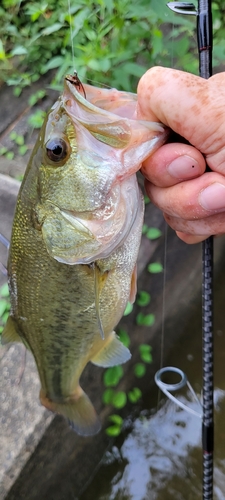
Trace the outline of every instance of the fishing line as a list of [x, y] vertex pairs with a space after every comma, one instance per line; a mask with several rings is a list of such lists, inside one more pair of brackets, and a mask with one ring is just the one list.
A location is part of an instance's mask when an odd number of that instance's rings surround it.
[[[162, 294], [162, 320], [161, 324], [160, 349], [160, 371], [163, 367], [164, 348], [165, 334], [165, 316], [166, 294], [166, 284], [167, 262], [167, 252], [168, 230], [168, 226], [165, 220], [164, 222], [165, 228], [164, 249], [163, 270], [163, 284], [162, 289], [163, 287]], [[158, 386], [159, 387], [158, 394], [157, 405], [157, 409], [159, 409], [160, 397], [160, 387]]]
[[75, 66], [75, 58], [74, 49], [73, 40], [72, 23], [72, 19], [71, 8], [71, 4], [70, 0], [68, 0], [68, 9], [69, 15], [70, 31], [71, 47], [72, 53], [73, 69]]

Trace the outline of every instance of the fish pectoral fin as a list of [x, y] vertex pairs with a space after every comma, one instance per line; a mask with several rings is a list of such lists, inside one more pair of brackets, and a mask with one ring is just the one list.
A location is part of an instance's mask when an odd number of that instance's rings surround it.
[[128, 348], [124, 346], [117, 336], [113, 331], [102, 348], [91, 360], [92, 363], [98, 366], [104, 367], [108, 367], [118, 365], [126, 362], [131, 358], [131, 354]]
[[65, 417], [68, 421], [71, 428], [78, 434], [84, 436], [89, 436], [97, 434], [101, 430], [101, 425], [100, 420], [90, 400], [85, 392], [84, 392], [79, 385], [75, 395], [70, 397], [71, 398], [66, 398], [65, 402], [59, 403], [55, 402], [44, 396], [41, 389], [40, 398], [41, 404], [51, 411], [55, 412]]
[[2, 345], [13, 342], [18, 342], [23, 343], [22, 339], [21, 338], [17, 332], [16, 324], [14, 320], [11, 316], [9, 316], [1, 336], [1, 341]]
[[131, 279], [131, 285], [130, 292], [129, 301], [132, 305], [135, 301], [137, 292], [137, 264], [136, 264], [133, 271]]

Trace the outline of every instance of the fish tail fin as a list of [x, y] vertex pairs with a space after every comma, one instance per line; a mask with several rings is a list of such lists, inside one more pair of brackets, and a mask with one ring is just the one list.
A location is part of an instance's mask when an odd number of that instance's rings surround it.
[[97, 434], [101, 428], [100, 420], [90, 400], [85, 392], [84, 392], [79, 385], [75, 395], [71, 396], [70, 398], [66, 398], [65, 402], [55, 402], [46, 397], [41, 390], [40, 397], [41, 404], [51, 411], [59, 414], [65, 417], [68, 421], [71, 428], [78, 434], [84, 436], [89, 436]]

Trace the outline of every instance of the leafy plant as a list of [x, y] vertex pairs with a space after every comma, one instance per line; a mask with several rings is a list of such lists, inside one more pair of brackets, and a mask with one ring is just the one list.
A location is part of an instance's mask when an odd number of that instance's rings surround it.
[[152, 356], [151, 351], [152, 349], [150, 345], [146, 344], [142, 344], [139, 346], [140, 356], [143, 362], [147, 363], [151, 363], [152, 361]]
[[7, 148], [3, 146], [1, 147], [0, 148], [0, 156], [4, 156], [3, 155], [9, 160], [12, 160], [14, 157], [14, 153], [13, 151], [9, 151], [8, 148]]
[[123, 375], [123, 369], [121, 365], [116, 365], [118, 366], [115, 366], [108, 368], [105, 370], [103, 379], [104, 381], [104, 385], [107, 387], [115, 387], [119, 382]]
[[106, 429], [106, 432], [109, 436], [114, 437], [118, 436], [121, 432], [123, 423], [123, 421], [122, 417], [117, 414], [113, 414], [108, 417], [108, 419], [114, 424]]
[[143, 224], [142, 230], [142, 234], [144, 234], [148, 239], [153, 240], [159, 238], [162, 234], [161, 230], [157, 228], [151, 227], [150, 228], [146, 225], [148, 224]]
[[[173, 54], [173, 66], [197, 73], [196, 42], [193, 36], [196, 21], [190, 16], [177, 16], [166, 8], [166, 4], [157, 0], [141, 0], [137, 3], [133, 0], [112, 0], [108, 1], [98, 0], [94, 2], [90, 0], [70, 0], [70, 10], [67, 0], [44, 0], [40, 2], [28, 0], [2, 0], [0, 11], [0, 79], [13, 86], [18, 96], [24, 86], [30, 85], [48, 71], [53, 71], [52, 87], [58, 88], [65, 74], [73, 71], [75, 65], [81, 79], [93, 80], [127, 90], [135, 90], [138, 79], [149, 67], [159, 64], [167, 66], [171, 65], [171, 54]], [[216, 32], [216, 59], [221, 62], [224, 58], [223, 17], [217, 8], [216, 19], [218, 24]], [[215, 3], [221, 6], [222, 0]]]
[[46, 112], [40, 109], [36, 111], [28, 118], [28, 123], [32, 128], [37, 129], [41, 128], [45, 117], [46, 116]]
[[137, 325], [144, 326], [152, 326], [154, 324], [155, 320], [155, 318], [154, 314], [148, 314], [146, 315], [141, 312], [137, 314], [136, 321]]
[[137, 363], [136, 365], [135, 363], [134, 370], [135, 376], [138, 378], [140, 378], [144, 376], [146, 372], [146, 368], [144, 364], [145, 363]]
[[12, 131], [9, 136], [12, 141], [18, 146], [18, 152], [20, 155], [24, 155], [27, 151], [27, 146], [24, 141], [24, 136], [20, 134], [16, 134], [18, 133], [16, 131]]
[[126, 316], [130, 314], [132, 312], [133, 308], [133, 304], [132, 304], [129, 302], [128, 301], [126, 308], [124, 312], [124, 316]]
[[135, 387], [130, 391], [128, 393], [128, 398], [130, 402], [134, 404], [137, 403], [140, 398], [141, 398], [142, 394], [141, 390], [137, 387]]
[[9, 292], [7, 283], [5, 283], [0, 289], [0, 334], [2, 333], [4, 326], [8, 318], [10, 307], [9, 296]]
[[148, 269], [149, 272], [153, 274], [159, 273], [163, 271], [163, 267], [161, 263], [157, 262], [155, 262], [150, 264], [149, 264], [147, 269]]
[[128, 334], [124, 329], [120, 328], [117, 332], [121, 342], [127, 347], [129, 347], [130, 343], [130, 338]]
[[143, 307], [149, 304], [150, 303], [151, 297], [149, 293], [145, 291], [139, 291], [138, 294], [136, 302], [139, 306]]

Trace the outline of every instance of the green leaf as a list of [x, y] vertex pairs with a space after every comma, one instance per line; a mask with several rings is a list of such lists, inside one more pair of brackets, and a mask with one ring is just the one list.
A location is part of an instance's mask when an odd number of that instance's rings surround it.
[[8, 160], [12, 160], [14, 157], [14, 152], [10, 151], [7, 151], [5, 155]]
[[20, 55], [26, 55], [27, 53], [27, 49], [25, 47], [21, 46], [19, 46], [15, 47], [11, 52], [12, 57], [13, 56]]
[[117, 332], [121, 342], [127, 347], [129, 347], [130, 343], [130, 338], [128, 334], [125, 330], [121, 329], [119, 329], [118, 332]]
[[137, 325], [144, 326], [151, 326], [153, 325], [155, 321], [155, 317], [154, 314], [149, 314], [145, 315], [141, 312], [137, 314], [136, 321]]
[[2, 320], [3, 324], [5, 324], [7, 320], [9, 315], [9, 311], [7, 309], [2, 316]]
[[150, 202], [150, 201], [149, 197], [145, 194], [144, 196], [144, 200], [145, 204], [151, 203]]
[[17, 97], [19, 97], [22, 91], [22, 88], [20, 87], [15, 87], [13, 90], [13, 94]]
[[28, 149], [28, 148], [25, 144], [19, 147], [19, 153], [21, 156], [25, 155]]
[[113, 406], [118, 409], [120, 409], [124, 407], [126, 405], [127, 399], [126, 393], [122, 391], [120, 391], [115, 393], [114, 393], [112, 401]]
[[152, 363], [152, 356], [150, 352], [142, 352], [144, 353], [140, 353], [142, 361], [146, 363]]
[[136, 387], [135, 387], [130, 391], [128, 393], [128, 398], [130, 402], [134, 404], [142, 397], [142, 393], [140, 389]]
[[148, 269], [149, 272], [155, 274], [155, 273], [159, 273], [163, 271], [163, 267], [161, 263], [155, 262], [150, 264], [149, 264], [147, 269]]
[[0, 155], [2, 155], [7, 154], [5, 153], [9, 150], [5, 147], [4, 146], [0, 147]]
[[146, 368], [144, 364], [142, 363], [137, 363], [134, 367], [134, 373], [136, 377], [140, 378], [144, 376], [146, 372]]
[[16, 131], [12, 131], [9, 136], [12, 141], [15, 141], [17, 137], [17, 135]]
[[5, 312], [7, 308], [8, 302], [6, 300], [2, 299], [0, 301], [0, 317], [2, 317]]
[[106, 431], [105, 431], [108, 436], [115, 437], [119, 436], [121, 432], [121, 426], [113, 425], [115, 426], [111, 426], [106, 429]]
[[153, 240], [159, 238], [162, 234], [161, 230], [160, 230], [157, 228], [149, 228], [146, 232], [146, 234], [147, 238]]
[[56, 68], [60, 67], [63, 63], [64, 62], [64, 58], [61, 56], [57, 56], [55, 57], [54, 57], [45, 64], [43, 68], [42, 72], [45, 73], [50, 70]]
[[43, 36], [47, 36], [55, 32], [60, 30], [63, 26], [61, 23], [54, 23], [54, 24], [45, 28], [41, 31], [41, 35]]
[[145, 291], [140, 291], [138, 294], [137, 300], [136, 303], [140, 306], [142, 307], [148, 305], [150, 303], [151, 297], [149, 293]]
[[44, 119], [46, 114], [43, 110], [37, 110], [37, 111], [30, 116], [29, 116], [28, 120], [28, 124], [34, 128], [41, 128]]
[[112, 367], [111, 367], [105, 370], [103, 377], [104, 385], [107, 387], [115, 387], [123, 376], [123, 369], [121, 365], [116, 366]]
[[118, 425], [122, 426], [123, 422], [123, 418], [119, 415], [117, 414], [113, 414], [109, 416], [108, 419], [112, 422]]
[[124, 316], [126, 316], [130, 314], [132, 312], [133, 308], [133, 304], [132, 304], [129, 302], [128, 302], [124, 312]]
[[139, 346], [139, 350], [141, 354], [146, 353], [148, 353], [152, 351], [152, 347], [148, 344], [142, 344]]
[[8, 284], [6, 283], [0, 287], [0, 296], [3, 297], [9, 297], [9, 291]]
[[30, 96], [28, 100], [28, 102], [30, 106], [34, 106], [39, 100], [43, 99], [46, 95], [46, 91], [44, 90], [40, 90]]
[[0, 60], [4, 60], [6, 59], [6, 55], [3, 44], [2, 40], [0, 38]]
[[16, 144], [20, 146], [24, 145], [24, 137], [21, 135], [17, 135], [17, 137], [15, 139]]
[[123, 67], [123, 71], [129, 74], [137, 76], [139, 78], [145, 73], [146, 69], [145, 67], [140, 65], [136, 63], [130, 62], [126, 62], [128, 63], [124, 63]]
[[142, 234], [146, 234], [148, 230], [148, 228], [147, 224], [143, 224], [142, 230]]
[[106, 405], [111, 405], [113, 400], [114, 392], [116, 392], [112, 389], [109, 388], [105, 390], [102, 397], [103, 403]]

